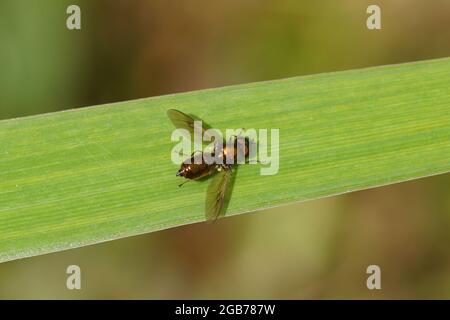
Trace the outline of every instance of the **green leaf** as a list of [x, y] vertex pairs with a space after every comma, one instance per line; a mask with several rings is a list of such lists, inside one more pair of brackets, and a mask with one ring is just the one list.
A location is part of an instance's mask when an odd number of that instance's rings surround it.
[[173, 108], [196, 115], [215, 128], [275, 128], [280, 130], [280, 167], [277, 175], [260, 176], [260, 165], [246, 165], [239, 168], [226, 216], [309, 199], [314, 199], [446, 172], [450, 171], [450, 58], [293, 78], [157, 97], [37, 116], [0, 121], [0, 262], [72, 248], [204, 220], [204, 204], [208, 182], [192, 182], [178, 189], [181, 178], [174, 177], [178, 167], [171, 162], [170, 153], [175, 143], [170, 140], [173, 127], [166, 115], [166, 109]]

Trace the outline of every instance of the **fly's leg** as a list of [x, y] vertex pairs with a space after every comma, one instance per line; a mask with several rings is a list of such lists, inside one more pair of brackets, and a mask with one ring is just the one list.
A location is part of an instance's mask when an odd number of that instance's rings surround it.
[[[190, 157], [194, 156], [197, 152], [201, 152], [200, 153], [203, 151], [199, 150], [195, 150], [190, 156]], [[180, 152], [179, 151], [179, 155], [182, 156], [186, 156], [187, 158], [187, 155]]]
[[243, 138], [245, 137], [241, 135], [243, 131], [244, 132], [246, 130], [245, 128], [241, 128], [239, 133], [236, 135], [232, 135], [230, 136], [230, 140], [229, 140], [230, 142], [234, 140], [235, 141], [239, 138]]
[[240, 130], [239, 128], [240, 132], [236, 135], [232, 135], [230, 138], [231, 141], [231, 138], [239, 139], [237, 138], [242, 137], [244, 136], [240, 135], [246, 130], [245, 128], [241, 128]]
[[219, 172], [223, 170], [230, 171], [230, 174], [232, 174], [232, 166], [230, 165], [224, 164], [220, 164], [222, 165], [217, 165], [217, 167], [216, 167]]
[[247, 129], [243, 128], [240, 128], [240, 132], [236, 135], [239, 136], [241, 136], [242, 132], [243, 132]]
[[192, 181], [191, 180], [187, 180], [182, 183], [177, 186], [180, 187], [181, 187], [188, 182]]
[[240, 135], [233, 135], [231, 136], [230, 137], [230, 141], [229, 139], [230, 142], [233, 141], [237, 140], [239, 136]]

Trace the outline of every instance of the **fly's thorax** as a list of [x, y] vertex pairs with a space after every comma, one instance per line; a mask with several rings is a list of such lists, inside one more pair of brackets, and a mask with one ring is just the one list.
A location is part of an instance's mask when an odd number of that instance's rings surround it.
[[223, 153], [223, 158], [225, 163], [230, 164], [237, 164], [244, 163], [248, 159], [249, 155], [250, 140], [246, 137], [236, 137], [234, 140], [230, 141], [224, 146]]

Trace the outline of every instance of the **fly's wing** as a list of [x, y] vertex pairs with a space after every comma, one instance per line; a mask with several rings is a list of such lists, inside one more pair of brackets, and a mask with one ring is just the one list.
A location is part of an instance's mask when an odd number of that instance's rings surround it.
[[[191, 117], [185, 114], [180, 111], [173, 109], [168, 109], [167, 114], [170, 119], [176, 128], [180, 129], [184, 129], [188, 130], [191, 135], [192, 139], [194, 135], [194, 122], [195, 120]], [[201, 128], [202, 131], [197, 133], [199, 134], [203, 134], [203, 128]]]
[[[189, 131], [191, 135], [192, 140], [193, 139], [195, 132], [194, 121], [202, 121], [199, 119], [195, 119], [192, 117], [178, 110], [173, 109], [169, 109], [168, 111], [167, 109], [167, 114], [170, 119], [176, 128], [183, 129], [185, 129]], [[211, 139], [213, 135], [206, 132], [207, 128], [205, 128], [204, 125], [201, 128], [201, 132], [196, 133], [199, 134], [203, 137], [203, 134], [207, 139]], [[218, 136], [217, 135], [217, 134], [214, 130], [214, 135]]]
[[231, 191], [231, 186], [232, 168], [226, 168], [221, 171], [214, 176], [208, 187], [206, 198], [205, 214], [208, 221], [216, 220], [220, 217], [225, 215], [226, 204], [228, 203], [230, 197]]

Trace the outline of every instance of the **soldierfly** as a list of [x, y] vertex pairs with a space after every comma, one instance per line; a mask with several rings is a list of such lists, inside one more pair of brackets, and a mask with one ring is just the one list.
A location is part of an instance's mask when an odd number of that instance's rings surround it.
[[[248, 137], [242, 137], [234, 136], [232, 141], [228, 143], [224, 140], [214, 142], [218, 151], [212, 151], [211, 155], [223, 161], [211, 162], [206, 161], [205, 153], [202, 151], [195, 152], [181, 164], [181, 166], [176, 175], [191, 180], [198, 180], [209, 176], [213, 176], [208, 187], [205, 204], [205, 216], [207, 220], [215, 220], [225, 215], [225, 205], [229, 200], [231, 193], [231, 180], [234, 168], [238, 163], [237, 159], [240, 151], [245, 160], [249, 158], [250, 140]], [[176, 128], [188, 130], [192, 138], [194, 135], [194, 121], [198, 120], [180, 111], [170, 108], [167, 112], [168, 116]], [[201, 134], [208, 138], [208, 131], [203, 125], [201, 128]], [[226, 159], [232, 159], [231, 163]]]

